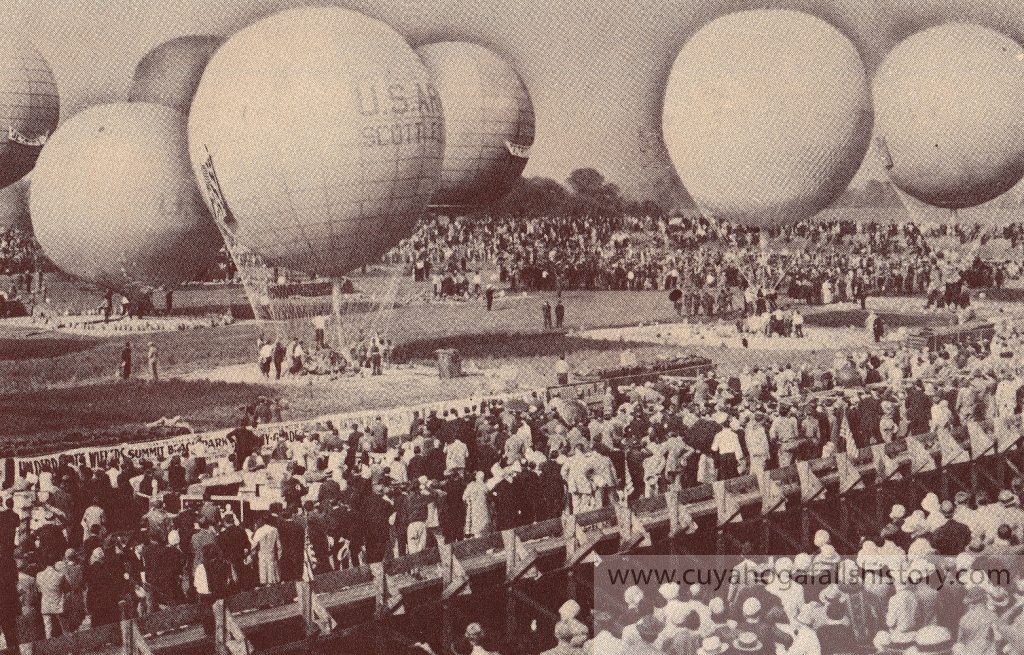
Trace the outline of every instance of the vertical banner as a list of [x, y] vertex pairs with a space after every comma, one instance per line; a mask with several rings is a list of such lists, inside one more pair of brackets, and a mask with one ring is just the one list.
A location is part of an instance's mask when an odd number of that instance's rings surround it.
[[863, 489], [865, 485], [860, 473], [855, 467], [851, 461], [849, 455], [845, 453], [837, 453], [836, 458], [837, 470], [839, 478], [839, 491], [840, 495], [845, 494], [854, 489]]
[[809, 462], [801, 461], [796, 464], [797, 470], [800, 482], [801, 496], [801, 501], [806, 502], [818, 498], [823, 492], [824, 486], [820, 480], [811, 468]]
[[935, 470], [937, 467], [934, 459], [931, 453], [921, 442], [916, 436], [908, 436], [906, 440], [907, 448], [907, 452], [911, 461], [911, 473], [913, 474]]
[[939, 438], [941, 460], [942, 466], [948, 466], [960, 463], [970, 462], [971, 456], [952, 435], [946, 433], [942, 433]]
[[886, 450], [886, 444], [878, 444], [873, 446], [873, 450], [877, 474], [879, 482], [902, 479], [899, 470], [899, 464], [890, 457]]
[[766, 514], [776, 511], [786, 511], [786, 498], [781, 486], [773, 477], [771, 471], [763, 471], [757, 474], [758, 485], [762, 495], [762, 513]]

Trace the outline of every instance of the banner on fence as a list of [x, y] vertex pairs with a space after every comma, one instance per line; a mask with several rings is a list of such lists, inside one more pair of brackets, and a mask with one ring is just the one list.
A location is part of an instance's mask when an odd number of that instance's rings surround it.
[[233, 452], [233, 444], [227, 437], [227, 429], [222, 431], [200, 434], [187, 434], [150, 441], [81, 448], [63, 452], [32, 457], [15, 459], [14, 474], [16, 478], [23, 478], [30, 473], [37, 475], [44, 470], [54, 470], [61, 461], [77, 466], [87, 466], [91, 468], [104, 468], [113, 460], [120, 457], [165, 459], [177, 454], [184, 455], [200, 441], [205, 447], [206, 455], [209, 459], [218, 459]]

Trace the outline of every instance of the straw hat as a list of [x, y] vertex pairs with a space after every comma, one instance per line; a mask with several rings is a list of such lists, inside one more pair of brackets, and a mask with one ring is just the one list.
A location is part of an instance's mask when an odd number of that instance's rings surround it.
[[637, 631], [642, 640], [648, 643], [653, 642], [663, 630], [664, 624], [653, 616], [647, 614], [637, 625]]
[[763, 649], [763, 645], [756, 634], [751, 632], [740, 632], [731, 644], [737, 651], [744, 652], [758, 652]]
[[951, 634], [949, 630], [940, 626], [925, 626], [918, 630], [914, 644], [914, 651], [920, 655], [940, 655], [944, 653], [948, 653], [952, 650], [953, 642]]
[[729, 646], [721, 640], [719, 636], [713, 635], [703, 639], [701, 647], [697, 651], [697, 655], [721, 655], [728, 651]]

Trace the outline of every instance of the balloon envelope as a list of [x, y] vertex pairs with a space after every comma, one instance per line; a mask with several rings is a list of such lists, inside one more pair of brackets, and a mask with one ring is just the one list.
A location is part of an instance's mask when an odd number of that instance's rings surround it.
[[20, 179], [32, 169], [43, 143], [57, 127], [59, 112], [58, 92], [52, 71], [47, 63], [35, 49], [20, 37], [4, 34], [0, 41], [0, 187], [5, 187]]
[[141, 59], [135, 69], [128, 97], [131, 102], [147, 102], [169, 106], [187, 114], [202, 74], [211, 56], [224, 41], [222, 37], [211, 35], [185, 35], [160, 44]]
[[688, 192], [702, 209], [722, 219], [753, 225], [772, 225], [798, 221], [816, 214], [843, 192], [858, 170], [868, 147], [872, 124], [871, 100], [864, 66], [854, 45], [833, 26], [806, 13], [787, 10], [750, 10], [719, 17], [696, 32], [681, 50], [670, 73], [664, 101], [663, 132], [668, 152]]
[[416, 51], [434, 78], [445, 108], [445, 148], [440, 185], [433, 199], [435, 205], [482, 205], [502, 197], [520, 176], [528, 160], [529, 148], [534, 142], [535, 121], [533, 107], [527, 89], [511, 64], [486, 48], [469, 42], [442, 42], [419, 47]]
[[339, 7], [293, 9], [276, 14], [239, 31], [218, 50], [207, 66], [191, 109], [188, 128], [192, 161], [215, 218], [232, 239], [274, 265], [335, 278], [379, 258], [413, 230], [438, 182], [444, 146], [442, 102], [421, 60], [400, 34], [384, 23]]
[[952, 23], [921, 31], [897, 45], [883, 62], [874, 81], [878, 145], [893, 182], [903, 191], [927, 204], [954, 209], [974, 206], [997, 197], [1015, 185], [1024, 174], [1024, 50], [1013, 39], [978, 25]]
[[146, 103], [121, 103], [91, 107], [62, 124], [45, 146], [33, 173], [30, 206], [35, 237], [53, 263], [68, 273], [112, 289], [125, 290], [145, 286], [168, 286], [195, 278], [214, 267], [222, 241], [199, 196], [188, 160], [184, 119], [180, 113], [167, 107]]
[[16, 229], [26, 231], [31, 230], [31, 224], [29, 208], [29, 178], [24, 178], [0, 190], [0, 235], [12, 229]]

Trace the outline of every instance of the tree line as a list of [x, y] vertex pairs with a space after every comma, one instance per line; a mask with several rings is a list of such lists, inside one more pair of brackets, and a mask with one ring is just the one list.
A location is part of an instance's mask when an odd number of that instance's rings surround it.
[[571, 173], [564, 184], [547, 177], [537, 177], [523, 178], [501, 199], [481, 212], [493, 216], [508, 216], [526, 218], [557, 215], [580, 217], [614, 218], [624, 216], [643, 216], [662, 217], [666, 215], [666, 209], [652, 200], [632, 200], [624, 197], [618, 185], [609, 181], [599, 172], [593, 168], [578, 168]]

